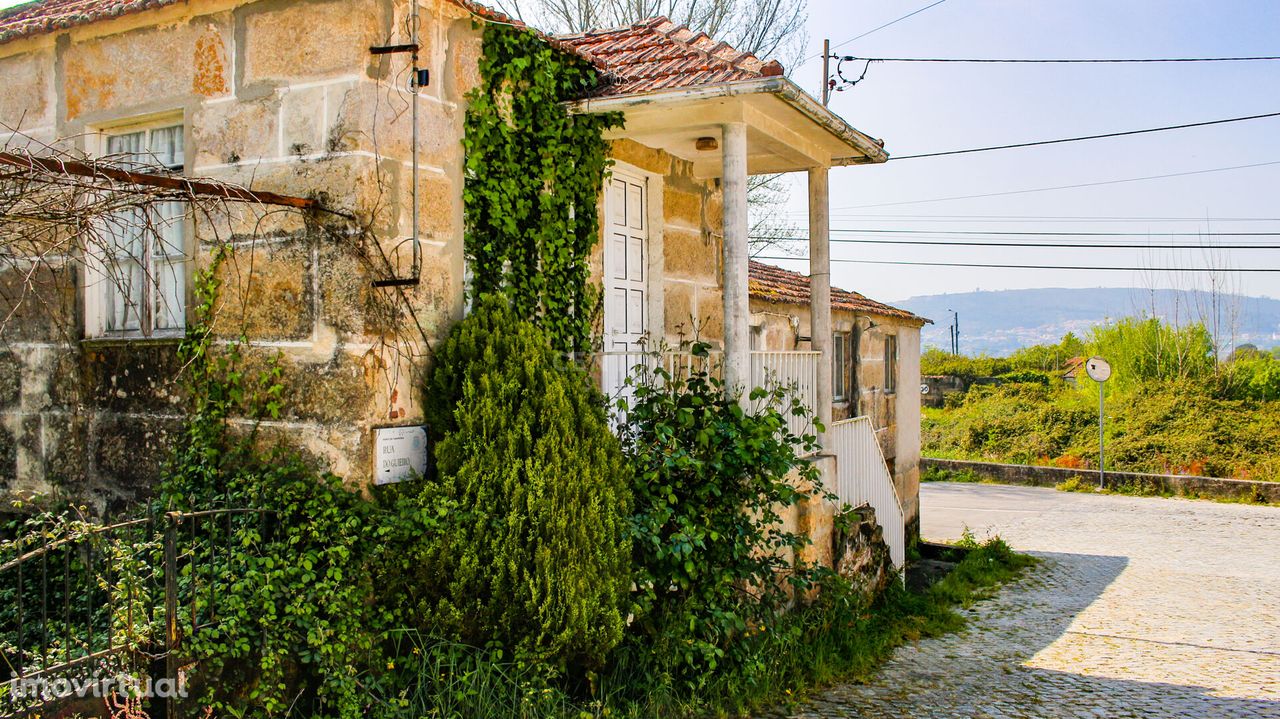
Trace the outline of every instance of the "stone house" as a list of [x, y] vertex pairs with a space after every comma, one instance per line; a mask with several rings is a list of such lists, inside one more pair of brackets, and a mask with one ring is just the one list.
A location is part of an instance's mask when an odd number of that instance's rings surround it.
[[[145, 495], [182, 423], [176, 347], [190, 320], [194, 275], [219, 241], [236, 246], [236, 263], [226, 268], [214, 332], [228, 339], [244, 335], [254, 353], [279, 355], [285, 393], [281, 417], [261, 424], [357, 484], [375, 477], [377, 431], [420, 422], [419, 379], [431, 347], [465, 311], [463, 128], [468, 94], [479, 85], [484, 23], [520, 23], [465, 0], [97, 0], [38, 0], [0, 13], [0, 115], [7, 153], [61, 152], [135, 157], [154, 172], [201, 178], [324, 211], [230, 219], [224, 233], [177, 213], [136, 254], [42, 267], [51, 282], [38, 311], [16, 305], [27, 280], [7, 268], [0, 276], [6, 322], [0, 352], [0, 490], [16, 494], [63, 491], [103, 506]], [[813, 404], [823, 418], [874, 411], [876, 428], [900, 427], [885, 443], [900, 478], [914, 475], [909, 402], [859, 384], [858, 402], [835, 402], [833, 360], [854, 355], [840, 344], [865, 316], [882, 325], [865, 335], [864, 367], [878, 360], [870, 347], [889, 325], [899, 327], [897, 353], [902, 387], [916, 382], [919, 318], [855, 311], [833, 303], [829, 285], [828, 174], [831, 167], [884, 162], [883, 146], [825, 108], [784, 76], [782, 68], [659, 17], [627, 27], [542, 39], [595, 65], [607, 82], [568, 106], [571, 113], [621, 112], [626, 124], [608, 134], [614, 166], [600, 201], [602, 240], [591, 262], [604, 292], [603, 351], [626, 354], [659, 337], [675, 344], [690, 328], [723, 347], [725, 377], [737, 387], [753, 383], [753, 312], [763, 299], [749, 300], [746, 186], [751, 173], [806, 172], [810, 190], [812, 297], [786, 305], [810, 340], [803, 357]], [[413, 337], [392, 342], [382, 307], [390, 303], [406, 315]], [[99, 282], [91, 269], [116, 273], [119, 258], [147, 279], [124, 285]], [[359, 243], [325, 224], [323, 217], [342, 217], [358, 227]], [[914, 514], [914, 480], [899, 479], [899, 503]]]
[[[903, 506], [909, 532], [918, 534], [921, 400], [920, 385], [920, 328], [931, 320], [834, 286], [831, 290], [833, 368], [832, 419], [836, 422], [856, 417], [868, 417]], [[810, 348], [810, 282], [807, 276], [753, 260], [750, 264], [750, 298], [753, 350], [792, 351]]]

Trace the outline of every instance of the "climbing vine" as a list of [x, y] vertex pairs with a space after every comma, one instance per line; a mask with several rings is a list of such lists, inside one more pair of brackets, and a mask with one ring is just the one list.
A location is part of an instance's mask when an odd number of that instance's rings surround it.
[[472, 271], [472, 295], [505, 293], [519, 316], [533, 319], [547, 331], [558, 351], [588, 351], [599, 295], [590, 284], [589, 256], [598, 238], [599, 221], [596, 209], [608, 163], [604, 130], [621, 124], [621, 114], [569, 115], [562, 103], [585, 94], [599, 82], [596, 72], [584, 61], [560, 51], [527, 30], [491, 24], [484, 28], [481, 85], [470, 94], [465, 128], [466, 182], [463, 195], [466, 228], [465, 251]]

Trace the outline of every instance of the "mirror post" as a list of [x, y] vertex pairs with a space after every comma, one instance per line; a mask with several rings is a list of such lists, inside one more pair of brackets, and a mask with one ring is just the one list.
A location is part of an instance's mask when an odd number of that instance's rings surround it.
[[1104, 382], [1097, 382], [1099, 390], [1099, 490], [1104, 489], [1105, 477], [1105, 463], [1104, 406]]

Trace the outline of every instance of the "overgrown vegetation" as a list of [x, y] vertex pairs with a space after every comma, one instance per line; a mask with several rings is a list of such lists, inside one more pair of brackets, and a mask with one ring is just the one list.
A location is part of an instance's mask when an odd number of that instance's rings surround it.
[[[924, 595], [907, 593], [897, 581], [873, 603], [831, 572], [788, 562], [809, 540], [779, 530], [779, 512], [817, 493], [815, 470], [796, 456], [814, 441], [786, 434], [787, 413], [804, 411], [780, 389], [757, 389], [748, 412], [707, 372], [637, 386], [623, 452], [608, 430], [602, 402], [580, 369], [563, 361], [540, 329], [517, 318], [505, 300], [489, 298], [454, 329], [431, 379], [433, 390], [459, 395], [432, 410], [452, 416], [437, 446], [435, 476], [363, 495], [227, 420], [234, 415], [270, 416], [278, 385], [272, 370], [244, 373], [235, 347], [215, 349], [207, 332], [195, 331], [184, 352], [191, 359], [190, 390], [201, 397], [154, 510], [219, 506], [259, 509], [267, 519], [236, 520], [207, 538], [220, 557], [205, 571], [180, 578], [181, 596], [217, 596], [218, 621], [197, 629], [182, 621], [194, 698], [188, 708], [235, 716], [366, 717], [664, 717], [738, 712], [798, 697], [805, 689], [843, 677], [867, 675], [898, 643], [956, 628], [961, 621], [948, 607], [979, 597], [981, 588], [1012, 576], [1026, 561], [994, 542]], [[138, 615], [158, 619], [162, 594], [143, 596]], [[198, 278], [203, 308], [217, 288], [211, 272]], [[140, 567], [154, 561], [159, 541], [141, 543]]]
[[[755, 636], [769, 632], [795, 593], [808, 591], [823, 574], [798, 559], [809, 538], [784, 530], [781, 513], [812, 498], [825, 498], [816, 466], [802, 458], [816, 447], [814, 436], [796, 437], [787, 432], [787, 416], [808, 411], [781, 387], [758, 388], [751, 392], [745, 409], [733, 392], [704, 367], [679, 378], [660, 368], [636, 387], [620, 432], [635, 474], [634, 489], [636, 504], [630, 531], [634, 544], [634, 620], [626, 653], [644, 681], [673, 683], [676, 690], [696, 694], [720, 673], [748, 672]], [[693, 346], [694, 357], [708, 358], [706, 345]]]
[[569, 115], [561, 103], [582, 96], [599, 82], [595, 70], [583, 59], [560, 51], [526, 29], [486, 22], [480, 64], [481, 85], [469, 94], [463, 142], [466, 160], [466, 179], [463, 195], [466, 255], [472, 272], [471, 285], [476, 295], [505, 294], [520, 317], [531, 318], [548, 332], [556, 350], [584, 352], [591, 348], [592, 328], [598, 308], [598, 293], [589, 282], [589, 256], [599, 237], [597, 206], [608, 162], [602, 131], [622, 122], [618, 113]]
[[630, 541], [625, 525], [631, 509], [630, 469], [609, 426], [602, 399], [581, 369], [567, 362], [551, 346], [547, 332], [518, 317], [504, 298], [482, 298], [471, 315], [456, 325], [445, 344], [437, 348], [436, 363], [428, 382], [428, 415], [438, 421], [435, 476], [422, 483], [413, 501], [439, 516], [434, 539], [382, 583], [416, 600], [415, 612], [431, 620], [435, 633], [473, 645], [505, 647], [518, 661], [544, 667], [557, 676], [570, 667], [598, 669], [622, 637], [630, 570]]
[[[560, 103], [596, 81], [587, 66], [555, 53], [526, 31], [487, 25], [481, 89], [472, 97], [467, 119], [466, 246], [478, 299], [474, 310], [438, 349], [425, 394], [435, 448], [431, 474], [395, 487], [356, 489], [262, 431], [258, 420], [278, 417], [284, 389], [274, 363], [245, 357], [244, 342], [216, 343], [210, 329], [223, 250], [197, 278], [192, 323], [181, 351], [190, 410], [184, 435], [147, 514], [232, 507], [246, 513], [192, 532], [183, 552], [188, 567], [174, 578], [185, 614], [177, 620], [193, 696], [180, 712], [245, 717], [383, 718], [661, 716], [736, 712], [779, 700], [838, 677], [866, 674], [901, 641], [958, 627], [951, 605], [974, 600], [992, 582], [1010, 578], [1025, 562], [998, 542], [972, 552], [955, 574], [920, 596], [896, 584], [871, 604], [844, 579], [799, 561], [809, 539], [781, 529], [781, 514], [820, 494], [813, 465], [797, 458], [814, 440], [787, 433], [787, 414], [806, 412], [777, 387], [754, 390], [747, 410], [708, 372], [636, 385], [621, 443], [613, 436], [603, 402], [585, 372], [564, 356], [587, 349], [596, 301], [589, 290], [586, 261], [597, 234], [595, 207], [605, 166], [601, 133], [616, 117], [567, 117]], [[74, 597], [92, 619], [119, 622], [118, 612], [137, 612], [143, 626], [135, 647], [148, 652], [163, 647], [163, 592], [125, 593], [108, 581]], [[155, 586], [163, 543], [149, 524], [141, 538], [114, 546], [110, 559]], [[75, 516], [43, 516], [40, 527], [74, 535], [86, 529]], [[1, 544], [0, 560], [33, 545]], [[95, 590], [126, 601], [94, 604]], [[68, 651], [89, 654], [93, 643], [80, 641]]]
[[[1212, 339], [1201, 325], [1173, 328], [1153, 319], [1125, 319], [1093, 330], [1077, 356], [1101, 355], [1113, 364], [1113, 379], [1106, 384], [1108, 468], [1123, 471], [1184, 474], [1280, 481], [1280, 358], [1245, 346], [1220, 363], [1214, 363]], [[992, 370], [1004, 375], [997, 384], [972, 386], [965, 394], [951, 397], [943, 409], [925, 409], [922, 429], [925, 454], [932, 457], [1049, 465], [1076, 468], [1097, 468], [1097, 385], [1080, 372], [1075, 386], [1063, 381], [1058, 372], [1024, 378], [1014, 373], [1041, 368], [1025, 359], [1062, 354], [1051, 348], [1030, 348], [1008, 359], [977, 358], [931, 355], [931, 369], [952, 369], [962, 376]], [[1076, 346], [1070, 335], [1056, 349]]]
[[418, 670], [398, 696], [403, 697], [403, 718], [429, 716], [489, 719], [578, 719], [607, 716], [622, 719], [665, 719], [688, 716], [728, 716], [779, 703], [789, 706], [803, 699], [808, 691], [836, 681], [867, 680], [896, 647], [911, 641], [955, 631], [963, 626], [964, 618], [954, 610], [989, 597], [1001, 583], [1012, 581], [1036, 560], [1013, 552], [997, 537], [980, 546], [975, 543], [949, 575], [922, 592], [911, 592], [895, 581], [872, 603], [848, 591], [848, 585], [828, 577], [815, 602], [776, 617], [767, 630], [752, 631], [735, 669], [723, 666], [707, 677], [696, 693], [651, 683], [624, 655], [601, 677], [595, 697], [573, 696], [560, 689], [541, 688], [529, 667], [471, 648], [409, 636], [403, 640]]

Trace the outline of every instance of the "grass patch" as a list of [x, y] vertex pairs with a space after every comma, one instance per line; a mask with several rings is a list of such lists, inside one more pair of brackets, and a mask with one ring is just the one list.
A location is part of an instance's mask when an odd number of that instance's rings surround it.
[[1256, 492], [1245, 491], [1236, 496], [1205, 495], [1194, 491], [1172, 491], [1153, 482], [1138, 480], [1109, 483], [1103, 488], [1099, 488], [1096, 480], [1074, 477], [1054, 485], [1057, 491], [1128, 496], [1208, 500], [1220, 503], [1243, 504], [1274, 506]]
[[969, 469], [954, 470], [931, 466], [927, 466], [922, 469], [920, 476], [920, 482], [943, 482], [989, 484], [997, 484], [999, 483], [981, 475], [974, 471]]
[[533, 671], [497, 654], [452, 644], [425, 642], [415, 636], [406, 639], [399, 692], [380, 696], [385, 716], [400, 719], [427, 716], [449, 718], [591, 719], [599, 716], [621, 719], [669, 719], [676, 717], [740, 715], [764, 707], [797, 703], [809, 692], [838, 681], [867, 681], [898, 646], [918, 639], [937, 636], [960, 629], [966, 621], [956, 610], [991, 596], [1000, 584], [1010, 581], [1039, 560], [1013, 552], [998, 536], [981, 545], [969, 539], [967, 554], [948, 575], [922, 592], [910, 592], [897, 580], [869, 607], [837, 582], [830, 583], [816, 603], [786, 615], [767, 633], [749, 634], [738, 641], [750, 642], [753, 658], [742, 670], [710, 676], [696, 695], [677, 695], [663, 679], [661, 652], [648, 648], [620, 653], [611, 668], [575, 687], [550, 686]]

